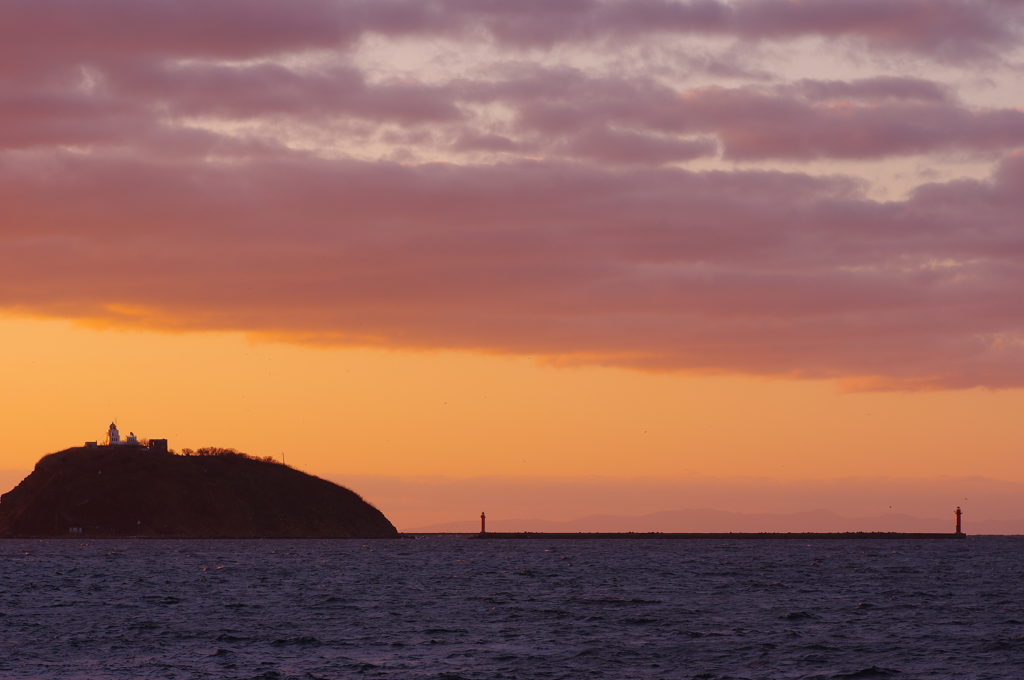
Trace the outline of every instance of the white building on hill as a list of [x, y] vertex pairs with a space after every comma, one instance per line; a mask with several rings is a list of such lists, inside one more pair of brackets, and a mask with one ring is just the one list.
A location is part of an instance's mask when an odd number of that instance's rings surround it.
[[[109, 426], [105, 445], [110, 446], [128, 445], [131, 446], [143, 446], [138, 440], [134, 432], [130, 432], [126, 438], [122, 440], [116, 424], [112, 422]], [[151, 451], [157, 451], [168, 452], [167, 439], [150, 439], [146, 445]], [[99, 444], [95, 441], [88, 441], [84, 443], [86, 447], [95, 447]]]
[[138, 445], [139, 443], [137, 438], [134, 434], [134, 432], [130, 432], [126, 439], [123, 442], [120, 438], [119, 432], [115, 423], [111, 423], [108, 430], [107, 439], [107, 446], [120, 445]]

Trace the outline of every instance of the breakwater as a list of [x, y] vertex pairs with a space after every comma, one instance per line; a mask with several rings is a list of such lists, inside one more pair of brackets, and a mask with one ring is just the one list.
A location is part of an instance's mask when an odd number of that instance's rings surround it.
[[512, 532], [487, 532], [475, 534], [467, 534], [470, 538], [497, 540], [579, 539], [583, 540], [602, 539], [668, 539], [684, 540], [691, 539], [739, 540], [755, 539], [760, 540], [927, 540], [966, 539], [966, 533], [914, 533], [892, 532], [847, 532], [825, 533], [816, 532], [800, 533], [663, 533], [655, 532], [645, 533], [623, 532], [581, 533]]

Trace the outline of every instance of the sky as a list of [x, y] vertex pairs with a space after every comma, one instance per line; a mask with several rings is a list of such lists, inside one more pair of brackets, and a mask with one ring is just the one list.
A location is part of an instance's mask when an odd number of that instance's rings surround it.
[[[736, 512], [828, 510], [855, 517], [895, 512], [942, 518], [974, 495], [1004, 498], [1024, 480], [1024, 150], [1023, 5], [1007, 0], [297, 0], [264, 2], [177, 0], [11, 0], [0, 7], [0, 486], [11, 488], [43, 453], [101, 438], [110, 420], [144, 437], [168, 437], [172, 447], [228, 446], [343, 480], [406, 528], [471, 518], [453, 495], [489, 501], [494, 518], [568, 520], [592, 514], [632, 515], [697, 507]], [[976, 509], [986, 521], [1024, 520], [1024, 508], [993, 501]], [[891, 499], [855, 500], [883, 486]], [[841, 484], [844, 493], [816, 494], [822, 484]]]

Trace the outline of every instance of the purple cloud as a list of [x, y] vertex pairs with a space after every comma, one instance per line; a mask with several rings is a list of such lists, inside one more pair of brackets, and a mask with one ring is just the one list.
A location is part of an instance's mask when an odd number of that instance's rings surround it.
[[[655, 33], [730, 38], [741, 46], [813, 35], [843, 42], [846, 50], [882, 49], [928, 59], [992, 66], [1018, 48], [1021, 11], [1014, 3], [941, 0], [548, 1], [443, 0], [247, 2], [14, 0], [0, 9], [0, 307], [42, 314], [166, 328], [233, 329], [307, 342], [471, 349], [638, 368], [843, 379], [860, 388], [1024, 387], [1024, 239], [1018, 227], [1024, 214], [1024, 112], [1015, 105], [979, 106], [936, 78], [890, 72], [830, 80], [765, 76], [727, 85], [687, 80], [694, 60], [675, 66], [653, 57], [641, 67], [575, 68], [559, 60], [559, 50], [614, 50], [628, 43], [656, 52]], [[877, 161], [916, 155], [932, 163], [954, 154], [995, 164], [989, 180], [963, 179], [920, 186], [898, 201], [873, 200], [866, 180], [798, 171], [742, 171], [733, 162]], [[491, 65], [461, 69], [367, 67], [357, 56], [364, 38], [428, 37], [487, 51]]]
[[1024, 276], [1024, 238], [1017, 227], [1024, 204], [1024, 160], [1010, 157], [990, 182], [961, 182], [923, 187], [904, 203], [879, 203], [862, 197], [855, 181], [779, 173], [694, 173], [676, 170], [601, 170], [575, 164], [527, 163], [472, 167], [445, 165], [405, 166], [284, 156], [219, 167], [196, 162], [161, 163], [64, 155], [0, 166], [1, 195], [9, 215], [0, 251], [0, 305], [36, 312], [161, 327], [235, 329], [330, 343], [375, 343], [398, 347], [447, 347], [548, 355], [566, 360], [665, 370], [694, 370], [858, 379], [887, 387], [1024, 386], [1021, 340], [1024, 303], [1017, 292]]

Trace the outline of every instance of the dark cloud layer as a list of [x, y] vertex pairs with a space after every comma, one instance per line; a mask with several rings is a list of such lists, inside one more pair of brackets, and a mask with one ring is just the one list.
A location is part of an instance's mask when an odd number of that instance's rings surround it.
[[503, 45], [518, 47], [549, 47], [557, 43], [587, 41], [605, 37], [632, 38], [646, 34], [723, 35], [746, 39], [783, 40], [804, 36], [863, 39], [875, 47], [916, 52], [943, 58], [991, 57], [1017, 41], [1022, 15], [1019, 4], [1008, 0], [689, 0], [282, 0], [255, 3], [244, 0], [145, 0], [100, 0], [88, 4], [72, 0], [7, 0], [0, 24], [0, 64], [14, 57], [86, 53], [98, 59], [140, 54], [241, 59], [277, 52], [343, 46], [370, 32], [394, 37], [411, 35], [459, 37], [481, 32]]
[[[1017, 109], [971, 109], [948, 94], [940, 84], [926, 80], [888, 77], [849, 81], [807, 81], [781, 86], [704, 87], [681, 92], [647, 79], [590, 76], [571, 69], [531, 69], [494, 80], [459, 80], [437, 85], [403, 81], [373, 83], [351, 65], [304, 73], [271, 63], [233, 67], [209, 64], [184, 66], [142, 63], [106, 69], [91, 84], [0, 83], [0, 150], [66, 145], [144, 146], [161, 143], [170, 133], [197, 135], [195, 128], [179, 125], [185, 119], [227, 122], [279, 121], [323, 126], [350, 119], [375, 126], [392, 124], [407, 128], [446, 124], [437, 131], [452, 138], [450, 149], [483, 150], [572, 158], [610, 163], [668, 163], [721, 153], [725, 158], [747, 160], [875, 159], [936, 152], [1001, 153], [1024, 145], [1024, 111]], [[472, 106], [501, 105], [513, 115], [512, 127], [496, 131], [474, 116]]]
[[[191, 0], [18, 0], [0, 5], [0, 306], [33, 313], [166, 328], [233, 329], [311, 342], [470, 349], [639, 368], [838, 378], [858, 388], [1024, 387], [1024, 154], [1024, 111], [971, 106], [940, 80], [889, 72], [852, 80], [762, 78], [760, 83], [680, 87], [651, 74], [596, 73], [530, 59], [526, 48], [602, 49], [659, 34], [731, 37], [742, 44], [817, 35], [927, 60], [996, 63], [1018, 46], [1021, 11], [1016, 3], [939, 0], [552, 1], [199, 2]], [[922, 185], [902, 201], [869, 199], [863, 180], [793, 171], [687, 171], [691, 161], [872, 161], [953, 153], [995, 162], [992, 178]], [[499, 67], [447, 80], [370, 76], [351, 54], [366, 34], [487, 42]], [[347, 149], [379, 149], [378, 158], [435, 158], [445, 162], [358, 160]]]
[[637, 367], [861, 378], [881, 386], [1023, 385], [1024, 261], [1024, 158], [1007, 159], [992, 182], [958, 182], [921, 188], [905, 203], [879, 203], [861, 197], [855, 182], [782, 173], [694, 173], [678, 170], [602, 170], [575, 164], [527, 163], [477, 167], [324, 161], [299, 156], [220, 164], [162, 163], [67, 155], [5, 163], [0, 171], [3, 203], [13, 208], [0, 252], [0, 304], [38, 312], [171, 327], [243, 329], [316, 341], [548, 354], [566, 359]]

